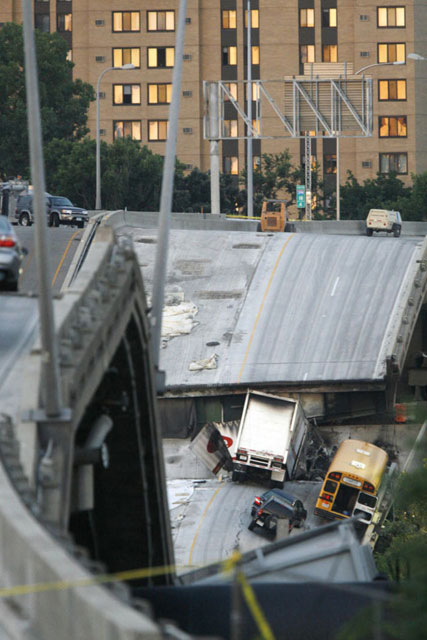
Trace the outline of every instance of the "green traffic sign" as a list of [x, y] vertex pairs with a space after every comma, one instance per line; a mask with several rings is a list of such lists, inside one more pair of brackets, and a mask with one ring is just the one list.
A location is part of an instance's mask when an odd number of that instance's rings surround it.
[[305, 208], [306, 199], [305, 196], [305, 186], [303, 185], [297, 185], [296, 188], [296, 200], [297, 208]]

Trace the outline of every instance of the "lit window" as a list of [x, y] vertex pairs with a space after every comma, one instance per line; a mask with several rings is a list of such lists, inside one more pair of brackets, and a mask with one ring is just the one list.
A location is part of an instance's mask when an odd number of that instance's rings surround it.
[[174, 47], [158, 47], [154, 48], [147, 48], [148, 62], [148, 68], [168, 68], [174, 66]]
[[253, 65], [259, 65], [260, 63], [260, 50], [259, 46], [252, 46], [251, 49], [251, 61]]
[[377, 7], [377, 23], [379, 28], [402, 28], [406, 26], [405, 7]]
[[314, 27], [314, 9], [310, 8], [303, 8], [305, 9], [300, 9], [300, 27], [303, 28], [310, 28]]
[[223, 173], [234, 175], [238, 175], [239, 172], [238, 167], [238, 157], [232, 156], [224, 156], [223, 159]]
[[327, 174], [336, 174], [337, 169], [336, 164], [336, 155], [334, 154], [328, 154], [324, 156], [324, 173]]
[[163, 141], [167, 140], [168, 130], [168, 120], [148, 120], [148, 141]]
[[[234, 100], [237, 101], [237, 83], [231, 82], [233, 83], [224, 83], [224, 85], [228, 90]], [[229, 98], [225, 92], [224, 93], [224, 101], [229, 101]]]
[[322, 50], [322, 61], [331, 63], [332, 62], [337, 62], [338, 57], [337, 54], [337, 45], [323, 45]]
[[261, 123], [259, 119], [252, 119], [252, 127], [255, 133], [254, 135], [258, 135], [259, 136], [261, 132]]
[[148, 84], [148, 104], [169, 104], [171, 100], [172, 90], [172, 83], [157, 83], [155, 84]]
[[300, 62], [303, 63], [310, 63], [315, 61], [315, 46], [313, 45], [301, 45], [300, 48]]
[[397, 137], [407, 137], [407, 116], [380, 116], [379, 119], [379, 138], [390, 137], [388, 138]]
[[68, 61], [72, 61], [73, 60], [73, 56], [72, 49], [69, 49], [67, 52], [66, 58]]
[[380, 101], [402, 101], [406, 100], [406, 80], [379, 80], [378, 87], [378, 93]]
[[135, 104], [140, 105], [141, 101], [140, 84], [114, 84], [113, 87], [113, 105], [131, 104]]
[[382, 63], [385, 62], [406, 62], [406, 45], [403, 43], [383, 43], [378, 45], [378, 62]]
[[259, 171], [261, 168], [261, 157], [259, 156], [253, 156], [253, 169]]
[[[260, 100], [260, 87], [258, 83], [256, 82], [252, 82], [251, 85], [252, 89], [251, 94], [252, 92], [252, 101], [256, 101]], [[247, 82], [246, 87], [246, 100], [248, 99], [248, 95], [249, 85]]]
[[117, 67], [122, 66], [125, 64], [133, 64], [136, 68], [140, 67], [140, 48], [113, 48], [113, 66]]
[[236, 29], [236, 11], [234, 10], [223, 10], [222, 13], [222, 28], [225, 29]]
[[147, 31], [175, 31], [175, 12], [172, 10], [168, 11], [147, 11]]
[[336, 27], [337, 25], [337, 9], [335, 8], [332, 8], [328, 9], [323, 9], [322, 12], [322, 27]]
[[124, 137], [130, 137], [135, 140], [141, 141], [141, 121], [133, 121], [128, 120], [124, 121], [113, 121], [113, 136], [114, 140]]
[[[251, 27], [252, 29], [259, 28], [259, 10], [257, 9], [252, 9], [251, 12]], [[245, 28], [247, 28], [248, 24], [248, 13], [246, 9], [245, 11]]]
[[133, 12], [129, 11], [114, 11], [113, 14], [113, 32], [140, 32], [140, 12], [138, 11]]
[[72, 31], [72, 16], [71, 12], [66, 14], [58, 14], [57, 17], [57, 31], [60, 32]]
[[234, 138], [237, 137], [238, 133], [238, 124], [236, 119], [231, 119], [233, 120], [224, 120], [224, 137], [230, 137]]
[[379, 156], [379, 161], [380, 173], [386, 173], [394, 172], [398, 174], [407, 174], [408, 172], [407, 153], [380, 153]]
[[228, 47], [223, 47], [222, 54], [222, 65], [224, 66], [228, 65], [233, 66], [237, 65], [237, 47], [235, 46], [232, 46]]

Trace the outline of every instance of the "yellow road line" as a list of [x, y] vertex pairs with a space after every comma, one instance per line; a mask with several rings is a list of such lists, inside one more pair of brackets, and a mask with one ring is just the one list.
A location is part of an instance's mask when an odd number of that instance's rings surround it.
[[257, 314], [253, 328], [251, 333], [246, 351], [244, 357], [242, 365], [239, 373], [237, 382], [240, 382], [244, 370], [251, 346], [256, 329], [270, 288], [276, 271], [284, 251], [286, 247], [292, 238], [296, 234], [292, 234], [285, 242], [281, 250], [274, 266], [265, 291], [260, 307]]
[[62, 257], [58, 265], [57, 269], [53, 278], [51, 286], [53, 287], [58, 276], [66, 256], [70, 248], [71, 244], [75, 237], [80, 231], [80, 229], [76, 231], [75, 231], [71, 237], [69, 241]]
[[192, 560], [192, 556], [197, 538], [199, 534], [203, 521], [210, 507], [218, 493], [223, 487], [223, 483], [215, 492], [205, 509], [202, 515], [197, 529], [190, 550], [188, 566], [191, 566]]

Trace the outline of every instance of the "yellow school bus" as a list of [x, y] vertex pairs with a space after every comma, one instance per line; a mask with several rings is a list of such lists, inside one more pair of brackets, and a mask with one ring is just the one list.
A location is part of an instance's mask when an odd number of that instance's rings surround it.
[[315, 515], [328, 519], [341, 519], [359, 515], [359, 523], [370, 524], [377, 505], [377, 496], [380, 485], [386, 471], [388, 456], [384, 450], [370, 443], [358, 440], [348, 439], [341, 443], [331, 463], [315, 506]]

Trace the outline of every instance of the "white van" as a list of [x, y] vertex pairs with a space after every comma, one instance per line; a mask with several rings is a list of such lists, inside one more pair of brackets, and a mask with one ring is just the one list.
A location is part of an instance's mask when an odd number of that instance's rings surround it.
[[368, 236], [372, 236], [374, 232], [380, 232], [393, 233], [394, 237], [399, 237], [401, 233], [402, 220], [401, 217], [400, 212], [380, 209], [370, 209], [366, 222], [366, 232]]

